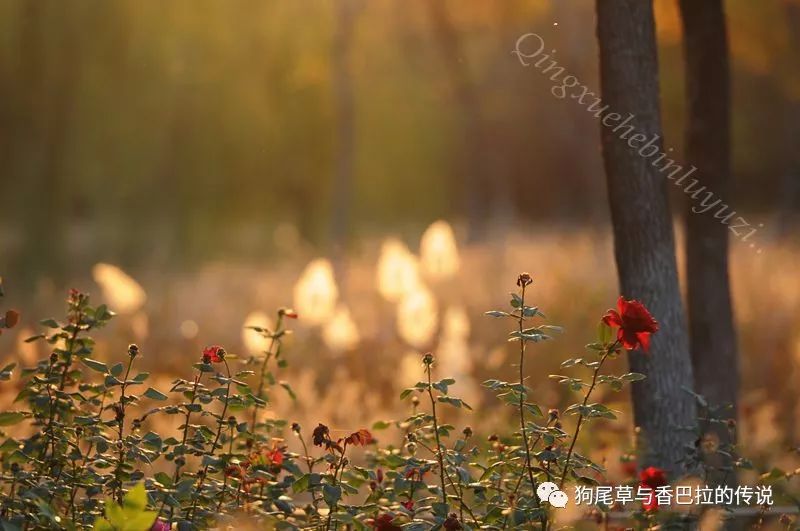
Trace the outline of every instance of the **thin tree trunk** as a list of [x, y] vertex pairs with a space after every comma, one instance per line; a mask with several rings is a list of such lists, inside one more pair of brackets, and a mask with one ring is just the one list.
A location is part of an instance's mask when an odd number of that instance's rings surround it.
[[428, 7], [436, 38], [441, 50], [445, 70], [449, 78], [456, 102], [459, 116], [460, 131], [463, 136], [458, 159], [459, 164], [455, 165], [456, 175], [454, 190], [461, 190], [461, 204], [468, 226], [468, 238], [473, 241], [482, 239], [490, 211], [488, 198], [490, 191], [486, 169], [485, 159], [484, 126], [477, 87], [471, 77], [465, 60], [462, 42], [442, 0], [428, 0]]
[[[682, 471], [679, 462], [685, 453], [685, 446], [692, 443], [696, 414], [693, 398], [682, 389], [692, 385], [692, 371], [675, 257], [673, 230], [668, 202], [667, 181], [650, 162], [633, 150], [614, 128], [602, 126], [601, 138], [614, 236], [615, 254], [621, 291], [625, 297], [639, 299], [651, 310], [662, 328], [654, 336], [649, 356], [637, 350], [629, 354], [630, 369], [647, 375], [646, 381], [633, 384], [634, 423], [641, 428], [640, 436], [642, 465], [655, 465], [674, 473]], [[662, 133], [659, 110], [658, 65], [652, 4], [644, 0], [597, 0], [597, 30], [600, 53], [600, 72], [602, 95], [607, 110], [626, 116], [632, 113], [637, 131], [651, 138]]]
[[340, 0], [335, 2], [336, 16], [336, 25], [332, 55], [333, 92], [336, 121], [336, 141], [332, 195], [331, 230], [331, 240], [335, 265], [338, 273], [341, 273], [342, 256], [349, 228], [349, 214], [352, 196], [355, 148], [355, 128], [354, 91], [352, 79], [351, 54], [355, 20], [358, 0]]
[[[689, 201], [686, 214], [686, 265], [690, 342], [696, 391], [705, 396], [712, 405], [730, 404], [729, 418], [735, 418], [739, 383], [739, 366], [730, 290], [728, 263], [728, 227], [712, 216], [695, 213], [696, 203]], [[705, 189], [705, 193], [730, 205], [731, 158], [730, 147], [730, 74], [726, 24], [722, 0], [679, 0], [685, 37], [684, 50], [688, 112], [686, 139], [687, 163], [698, 168], [694, 176]], [[728, 429], [708, 426], [728, 443]]]

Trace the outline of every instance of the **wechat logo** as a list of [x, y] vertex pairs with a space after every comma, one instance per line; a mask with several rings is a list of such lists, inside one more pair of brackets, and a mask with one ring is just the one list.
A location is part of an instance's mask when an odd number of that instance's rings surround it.
[[567, 494], [560, 490], [556, 484], [552, 482], [542, 482], [537, 489], [537, 495], [540, 501], [550, 503], [553, 507], [560, 508], [566, 507], [568, 500]]

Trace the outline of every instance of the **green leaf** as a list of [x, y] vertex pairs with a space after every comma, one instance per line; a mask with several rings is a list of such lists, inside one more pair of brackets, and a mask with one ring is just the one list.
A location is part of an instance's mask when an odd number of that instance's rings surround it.
[[459, 408], [463, 407], [467, 409], [471, 410], [472, 408], [462, 400], [458, 398], [451, 397], [445, 396], [439, 396], [437, 399], [438, 402], [445, 403], [453, 406]]
[[116, 377], [119, 378], [122, 373], [124, 369], [124, 365], [121, 363], [116, 363], [110, 370], [111, 374]]
[[60, 326], [58, 322], [53, 319], [45, 319], [41, 321], [40, 320], [40, 324], [47, 327], [57, 329], [55, 328], [60, 328]]
[[418, 389], [415, 388], [406, 388], [401, 392], [400, 396], [400, 400], [402, 400], [406, 398], [412, 393]]
[[109, 372], [106, 364], [89, 358], [83, 358], [81, 361], [88, 367], [93, 370], [101, 373], [106, 374]]
[[308, 489], [310, 481], [310, 474], [304, 474], [295, 481], [292, 485], [292, 490], [294, 494], [297, 494], [304, 491]]
[[605, 345], [609, 344], [612, 339], [612, 331], [611, 327], [601, 320], [598, 325], [597, 332], [597, 339], [599, 344]]
[[29, 415], [29, 413], [20, 411], [8, 411], [0, 413], [0, 426], [9, 426], [17, 424], [22, 421], [26, 419]]
[[166, 395], [151, 387], [147, 387], [149, 388], [142, 395], [150, 399], [162, 401], [167, 399]]
[[280, 384], [286, 391], [288, 393], [292, 400], [296, 400], [297, 398], [293, 390], [288, 382], [282, 381], [281, 380]]
[[323, 497], [326, 503], [330, 507], [332, 507], [338, 503], [341, 498], [342, 494], [342, 490], [340, 486], [336, 485], [336, 486], [327, 484], [323, 486]]
[[639, 373], [631, 372], [629, 373], [623, 374], [620, 378], [626, 381], [631, 382], [640, 381], [646, 379], [646, 375]]

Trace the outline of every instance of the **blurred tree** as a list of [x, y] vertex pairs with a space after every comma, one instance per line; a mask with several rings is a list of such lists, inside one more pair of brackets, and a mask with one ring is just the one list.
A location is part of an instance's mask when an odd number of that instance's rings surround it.
[[[788, 90], [786, 113], [784, 113], [787, 162], [780, 187], [779, 222], [778, 230], [785, 235], [792, 234], [795, 222], [800, 215], [800, 150], [798, 146], [800, 142], [800, 87], [797, 86], [800, 81], [800, 67], [796, 60], [791, 62], [789, 76], [795, 82]], [[788, 31], [789, 45], [795, 57], [800, 53], [800, 0], [783, 0], [782, 4]]]
[[335, 147], [330, 229], [336, 270], [341, 273], [344, 249], [349, 229], [349, 220], [353, 193], [355, 142], [354, 92], [352, 76], [352, 45], [354, 37], [354, 27], [361, 0], [340, 0], [335, 3], [335, 25], [332, 52], [332, 84], [335, 113]]
[[[730, 205], [731, 173], [730, 81], [727, 27], [722, 0], [679, 0], [684, 38], [684, 56], [686, 72], [686, 92], [688, 113], [685, 143], [687, 163], [698, 169], [694, 175], [699, 182], [698, 195]], [[736, 332], [733, 320], [728, 263], [728, 226], [708, 213], [697, 213], [697, 202], [689, 199], [686, 209], [686, 271], [690, 342], [696, 390], [715, 405], [731, 404], [730, 417], [736, 418], [739, 377], [739, 366]], [[701, 427], [714, 432], [727, 442], [729, 430], [722, 425]], [[731, 481], [735, 481], [735, 474], [724, 474]], [[722, 476], [708, 481], [722, 481]]]
[[[628, 355], [631, 370], [647, 375], [647, 380], [633, 384], [634, 423], [641, 429], [642, 466], [655, 465], [675, 473], [680, 471], [679, 463], [685, 452], [685, 446], [693, 442], [692, 431], [684, 429], [696, 425], [696, 409], [693, 399], [683, 388], [692, 386], [692, 370], [676, 265], [673, 230], [668, 202], [667, 181], [650, 162], [630, 147], [624, 137], [613, 128], [603, 126], [601, 137], [614, 237], [615, 254], [621, 291], [625, 297], [639, 299], [646, 304], [660, 324], [660, 330], [654, 337], [649, 356], [637, 351]], [[600, 53], [600, 72], [602, 96], [607, 117], [609, 109], [622, 116], [633, 115], [636, 131], [650, 138], [662, 135], [659, 107], [658, 66], [652, 3], [640, 0], [597, 0], [597, 31]]]
[[480, 239], [490, 210], [488, 175], [486, 166], [484, 128], [481, 107], [481, 98], [469, 70], [459, 33], [448, 13], [446, 4], [439, 0], [428, 0], [428, 8], [433, 25], [436, 39], [440, 47], [445, 70], [455, 97], [462, 141], [454, 158], [458, 163], [454, 165], [455, 178], [453, 182], [452, 190], [458, 190], [457, 196], [461, 203], [461, 210], [467, 221], [470, 240]]

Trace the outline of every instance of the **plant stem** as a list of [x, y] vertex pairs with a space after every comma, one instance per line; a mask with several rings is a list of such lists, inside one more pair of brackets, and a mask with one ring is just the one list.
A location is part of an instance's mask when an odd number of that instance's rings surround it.
[[576, 443], [585, 417], [582, 412], [585, 408], [592, 393], [596, 386], [598, 376], [603, 364], [610, 354], [617, 348], [619, 341], [615, 341], [604, 353], [601, 358], [593, 373], [592, 381], [583, 401], [575, 431], [567, 454], [559, 485], [559, 490], [562, 490], [569, 470], [570, 462], [574, 449]]
[[[518, 407], [519, 411], [521, 434], [523, 440], [525, 453], [525, 466], [528, 478], [531, 485], [533, 499], [537, 508], [541, 508], [541, 504], [536, 494], [537, 484], [533, 474], [531, 460], [531, 451], [528, 439], [525, 417], [525, 401], [527, 394], [524, 385], [524, 357], [527, 343], [523, 336], [525, 316], [525, 300], [526, 284], [522, 283], [521, 290], [518, 323], [519, 341], [520, 345], [519, 358], [519, 380], [520, 394]], [[541, 517], [542, 528], [547, 529], [547, 516], [543, 513]]]
[[[182, 461], [185, 461], [185, 446], [188, 435], [190, 417], [192, 412], [191, 407], [187, 407], [182, 437], [180, 445], [182, 453], [179, 457]], [[192, 406], [195, 402], [197, 398], [197, 392], [203, 372], [198, 372], [198, 373], [193, 384], [192, 397], [189, 406]], [[173, 486], [177, 484], [183, 463], [176, 460], [176, 465], [173, 480]], [[174, 508], [170, 507], [169, 519], [171, 520], [174, 512]], [[159, 513], [162, 511], [166, 501], [166, 497], [165, 497], [160, 508]]]
[[[271, 335], [271, 339], [269, 347], [266, 352], [265, 358], [261, 366], [259, 380], [259, 384], [256, 396], [259, 399], [263, 399], [263, 395], [265, 375], [268, 363], [273, 355], [273, 350], [279, 338], [282, 333], [281, 329], [283, 316], [279, 311], [275, 329]], [[251, 423], [251, 429], [254, 440], [255, 438], [257, 416], [259, 405], [255, 403]]]
[[129, 360], [125, 374], [122, 382], [119, 402], [118, 419], [118, 431], [119, 435], [118, 444], [118, 460], [115, 472], [115, 478], [117, 485], [117, 499], [119, 504], [122, 504], [123, 493], [121, 477], [123, 463], [125, 456], [124, 433], [124, 424], [126, 403], [125, 402], [125, 393], [130, 372], [134, 358], [133, 356], [129, 356]]
[[[223, 429], [227, 422], [225, 417], [227, 412], [229, 401], [232, 379], [230, 369], [226, 359], [222, 359], [225, 366], [227, 375], [227, 381], [225, 397], [223, 409], [218, 422], [218, 429], [207, 456], [213, 456], [222, 433]], [[195, 515], [195, 511], [200, 493], [209, 469], [210, 464], [206, 464], [203, 469], [194, 495], [191, 508], [187, 512], [187, 519], [191, 513], [191, 521], [194, 522]]]
[[[314, 462], [309, 453], [307, 445], [305, 441], [302, 436], [299, 436], [300, 441], [304, 451], [305, 458], [309, 472], [309, 475], [313, 474]], [[316, 496], [316, 489], [311, 485], [310, 490], [312, 497], [312, 502], [315, 512], [318, 512], [318, 500]]]
[[[333, 478], [332, 482], [333, 486], [336, 486], [339, 480], [337, 478], [340, 472], [343, 476], [344, 468], [344, 464], [346, 453], [347, 445], [347, 441], [345, 441], [342, 450], [340, 458], [334, 470]], [[325, 526], [325, 530], [328, 531], [332, 520], [332, 516], [336, 509], [338, 503], [334, 503], [329, 509], [329, 513], [328, 513]]]
[[[220, 499], [217, 508], [217, 513], [221, 514], [221, 510], [225, 495], [225, 492], [227, 487], [228, 475], [223, 471], [224, 478], [222, 490], [220, 494]], [[230, 427], [231, 431], [228, 452], [229, 460], [233, 453], [233, 446], [235, 430], [235, 425], [231, 425]]]
[[433, 427], [434, 431], [436, 446], [436, 455], [440, 471], [440, 480], [442, 503], [446, 505], [447, 503], [445, 485], [445, 474], [444, 461], [442, 453], [442, 448], [440, 440], [437, 414], [436, 407], [436, 401], [432, 389], [431, 363], [426, 363], [426, 371], [428, 383], [427, 390], [431, 402]]

